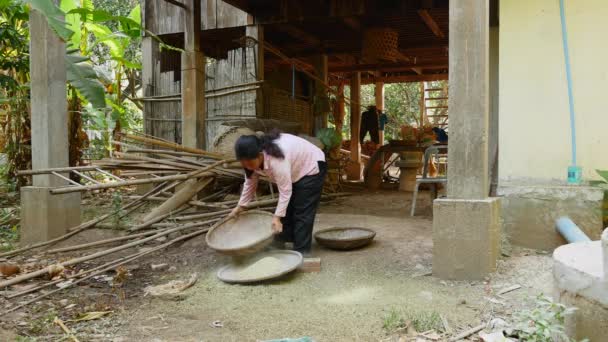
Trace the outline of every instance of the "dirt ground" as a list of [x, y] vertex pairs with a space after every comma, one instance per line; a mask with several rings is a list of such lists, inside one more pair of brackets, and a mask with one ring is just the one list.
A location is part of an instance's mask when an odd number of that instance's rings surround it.
[[[322, 271], [318, 273], [295, 273], [278, 281], [256, 285], [228, 285], [218, 280], [214, 273], [230, 260], [205, 247], [204, 237], [195, 238], [182, 245], [129, 266], [131, 275], [118, 293], [104, 285], [70, 292], [54, 298], [55, 302], [67, 298], [69, 303], [78, 303], [80, 310], [111, 310], [110, 314], [94, 321], [69, 324], [82, 341], [256, 341], [281, 338], [310, 336], [316, 341], [366, 341], [397, 340], [383, 326], [388, 316], [395, 313], [402, 317], [417, 317], [436, 313], [445, 316], [452, 330], [459, 331], [497, 317], [510, 321], [512, 314], [524, 305], [527, 298], [542, 292], [552, 294], [551, 256], [530, 250], [516, 249], [499, 261], [498, 271], [484, 281], [476, 282], [442, 281], [430, 275], [432, 267], [432, 227], [430, 199], [423, 195], [418, 205], [418, 217], [409, 218], [409, 194], [390, 191], [360, 194], [322, 205], [315, 229], [343, 226], [369, 227], [378, 232], [373, 244], [360, 250], [345, 252], [330, 251], [315, 245], [313, 253], [322, 259]], [[198, 282], [185, 292], [180, 301], [143, 297], [144, 286], [161, 284], [177, 279], [188, 279], [194, 272], [198, 275]], [[499, 296], [495, 295], [499, 290], [514, 284], [522, 285], [521, 289]], [[169, 268], [153, 271], [149, 265], [167, 263]], [[83, 306], [83, 296], [89, 297], [88, 306]], [[62, 311], [65, 301], [60, 306], [54, 305], [55, 310]], [[44, 341], [57, 335], [39, 336]], [[26, 319], [15, 315], [13, 320]]]

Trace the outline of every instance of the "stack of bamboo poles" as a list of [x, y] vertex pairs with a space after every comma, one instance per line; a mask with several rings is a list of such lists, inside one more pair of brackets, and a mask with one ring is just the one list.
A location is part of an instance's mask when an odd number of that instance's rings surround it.
[[[121, 142], [116, 142], [123, 152], [114, 152], [113, 158], [97, 161], [88, 169], [80, 167], [79, 171], [95, 170], [111, 176], [112, 181], [101, 183], [88, 176], [82, 179], [85, 184], [63, 187], [51, 190], [59, 193], [129, 187], [142, 184], [156, 184], [153, 188], [142, 195], [125, 196], [131, 201], [120, 207], [70, 229], [67, 234], [54, 239], [1, 254], [0, 258], [9, 259], [34, 253], [52, 257], [58, 253], [81, 252], [95, 248], [91, 253], [78, 256], [56, 264], [0, 281], [0, 288], [5, 288], [50, 274], [57, 268], [82, 267], [79, 272], [59, 279], [39, 282], [27, 289], [15, 292], [5, 292], [5, 298], [11, 299], [35, 292], [42, 293], [32, 299], [11, 308], [0, 315], [14, 311], [64, 289], [88, 280], [100, 274], [111, 271], [122, 265], [206, 232], [224, 221], [231, 208], [237, 204], [237, 200], [225, 200], [227, 194], [238, 189], [243, 178], [242, 171], [231, 168], [233, 161], [211, 152], [190, 148], [148, 136], [124, 134]], [[111, 219], [133, 215], [146, 204], [160, 204], [133, 220], [134, 224], [124, 228], [127, 235], [53, 249], [53, 245], [91, 228], [106, 228]], [[271, 190], [269, 195], [260, 197], [248, 205], [248, 209], [273, 210], [278, 200]], [[126, 256], [107, 261], [115, 253], [144, 246], [150, 247]], [[89, 261], [104, 258], [103, 264], [91, 267]], [[61, 283], [62, 287], [48, 292], [42, 292], [47, 288]], [[30, 175], [45, 173], [43, 170], [21, 172]], [[158, 238], [174, 237], [166, 242], [159, 243]], [[204, 190], [206, 195], [198, 200], [195, 196]], [[325, 195], [324, 199], [333, 198], [342, 194]]]

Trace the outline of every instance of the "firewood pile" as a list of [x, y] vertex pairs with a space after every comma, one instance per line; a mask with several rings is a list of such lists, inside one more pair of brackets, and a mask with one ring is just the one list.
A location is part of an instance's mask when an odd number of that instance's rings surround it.
[[[32, 171], [28, 170], [20, 171], [21, 175], [50, 174], [64, 179], [70, 184], [52, 189], [50, 193], [89, 192], [113, 191], [119, 189], [128, 194], [128, 201], [99, 216], [72, 228], [64, 235], [48, 241], [26, 246], [0, 254], [0, 271], [5, 279], [0, 279], [0, 288], [4, 289], [3, 296], [11, 302], [0, 316], [17, 310], [51, 295], [110, 272], [114, 272], [118, 276], [123, 265], [205, 233], [226, 220], [226, 216], [238, 202], [238, 196], [243, 179], [243, 172], [238, 163], [217, 153], [187, 147], [148, 136], [132, 134], [123, 134], [111, 158], [95, 161], [90, 166]], [[56, 244], [91, 228], [114, 228], [111, 223], [126, 216], [131, 224], [119, 227], [128, 233], [121, 236], [57, 248]], [[278, 200], [278, 194], [268, 180], [262, 177], [257, 199], [248, 205], [248, 209], [273, 211]], [[45, 265], [24, 265], [32, 256], [49, 261]], [[345, 195], [340, 193], [323, 194], [323, 201]], [[136, 194], [134, 186], [150, 186], [147, 191]], [[69, 253], [79, 252], [77, 257], [65, 257], [65, 253]], [[73, 180], [74, 173], [79, 177], [80, 183]], [[27, 295], [28, 299], [24, 301], [22, 297]]]

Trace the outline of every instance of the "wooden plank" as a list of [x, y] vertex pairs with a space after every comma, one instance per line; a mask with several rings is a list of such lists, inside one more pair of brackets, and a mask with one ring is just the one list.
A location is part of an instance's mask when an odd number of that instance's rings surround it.
[[427, 9], [421, 9], [417, 11], [419, 15], [422, 20], [433, 33], [436, 37], [441, 38], [445, 38], [445, 34], [442, 31], [437, 23], [433, 18]]

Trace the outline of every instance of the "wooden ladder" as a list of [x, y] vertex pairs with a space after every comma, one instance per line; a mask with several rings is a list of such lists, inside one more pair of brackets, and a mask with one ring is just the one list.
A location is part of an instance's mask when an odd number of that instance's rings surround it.
[[424, 123], [443, 128], [448, 125], [448, 85], [446, 81], [443, 87], [430, 87], [429, 82], [421, 82], [422, 101], [421, 106], [422, 119]]

